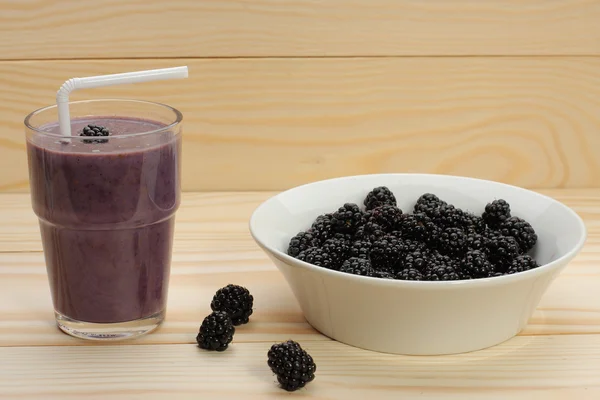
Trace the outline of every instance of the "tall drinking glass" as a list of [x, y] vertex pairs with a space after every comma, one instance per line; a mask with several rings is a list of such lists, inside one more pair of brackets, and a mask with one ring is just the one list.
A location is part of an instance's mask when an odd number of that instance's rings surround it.
[[[149, 332], [159, 326], [165, 315], [171, 259], [175, 214], [180, 204], [181, 146], [182, 113], [164, 104], [133, 100], [106, 99], [75, 102], [70, 103], [72, 136], [60, 136], [56, 105], [40, 109], [25, 117], [25, 124], [32, 207], [38, 218], [56, 321], [61, 330], [76, 337], [101, 340], [132, 338]], [[80, 136], [84, 131], [105, 133], [109, 136]]]

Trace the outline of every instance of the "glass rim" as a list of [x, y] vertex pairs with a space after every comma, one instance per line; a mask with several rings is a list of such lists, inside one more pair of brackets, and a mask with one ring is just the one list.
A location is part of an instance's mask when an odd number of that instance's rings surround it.
[[[148, 131], [112, 136], [114, 138], [127, 138], [154, 134], [166, 131], [181, 123], [183, 119], [183, 115], [178, 109], [163, 103], [143, 100], [131, 99], [107, 98], [103, 98], [99, 99], [95, 99], [72, 101], [68, 102], [69, 106], [76, 104], [91, 103], [97, 103], [101, 102], [105, 103], [112, 102], [117, 102], [138, 103], [147, 105], [158, 106], [169, 110], [174, 113], [175, 117], [174, 121], [164, 127]], [[33, 126], [30, 122], [32, 118], [46, 111], [59, 108], [56, 104], [36, 109], [26, 116], [24, 120], [24, 124], [26, 128], [46, 136], [58, 138], [63, 138], [68, 137], [58, 133], [53, 133], [45, 131]], [[76, 138], [79, 136], [71, 135], [70, 138]]]

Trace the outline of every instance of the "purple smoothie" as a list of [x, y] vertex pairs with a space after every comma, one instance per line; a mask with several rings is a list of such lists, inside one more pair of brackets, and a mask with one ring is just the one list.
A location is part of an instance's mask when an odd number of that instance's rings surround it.
[[[162, 129], [165, 125], [153, 121], [122, 117], [93, 117], [95, 118], [72, 120], [72, 131], [77, 135], [87, 123], [107, 127], [111, 133], [106, 143], [84, 143], [79, 136], [68, 142], [48, 135], [37, 134], [28, 139], [27, 145], [33, 208], [40, 220], [40, 228], [54, 306], [57, 312], [74, 320], [98, 323], [112, 323], [130, 321], [151, 316], [164, 311], [166, 304], [175, 213], [180, 203], [180, 162], [181, 142], [180, 133], [165, 132], [118, 137], [124, 135]], [[60, 133], [57, 123], [44, 126], [40, 130], [53, 133]]]

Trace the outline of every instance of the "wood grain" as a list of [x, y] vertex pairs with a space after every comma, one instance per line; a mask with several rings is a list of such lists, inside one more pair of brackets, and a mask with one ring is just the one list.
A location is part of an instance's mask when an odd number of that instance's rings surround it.
[[[209, 304], [213, 294], [220, 287], [232, 282], [245, 285], [254, 293], [256, 305], [251, 324], [240, 328], [236, 336], [237, 342], [256, 342], [284, 340], [291, 335], [305, 341], [325, 341], [330, 340], [311, 328], [306, 322], [285, 280], [250, 237], [247, 226], [247, 221], [253, 209], [274, 193], [215, 193], [197, 194], [185, 193], [177, 220], [167, 320], [157, 332], [137, 340], [132, 344], [192, 343], [202, 318], [210, 312]], [[0, 346], [31, 346], [50, 345], [87, 346], [97, 344], [77, 340], [60, 333], [54, 325], [50, 295], [36, 220], [30, 209], [28, 196], [23, 194], [1, 194], [0, 199], [0, 220], [5, 222], [0, 228]], [[522, 336], [600, 334], [600, 299], [596, 290], [600, 285], [600, 189], [581, 190], [551, 190], [543, 192], [570, 206], [585, 219], [589, 238], [583, 251], [560, 275], [545, 294]], [[19, 232], [18, 242], [12, 238], [13, 232]]]
[[[600, 189], [557, 189], [541, 191], [570, 206], [584, 218], [590, 236], [582, 252], [557, 278], [542, 299], [537, 310], [522, 334], [502, 344], [478, 352], [438, 357], [399, 356], [366, 351], [335, 342], [317, 332], [308, 325], [282, 276], [252, 241], [245, 223], [255, 207], [274, 193], [256, 192], [185, 194], [178, 217], [167, 320], [159, 330], [140, 339], [115, 345], [77, 340], [59, 332], [54, 324], [50, 297], [35, 217], [31, 211], [28, 194], [0, 194], [0, 307], [0, 399], [49, 399], [132, 400], [173, 398], [264, 399], [289, 397], [278, 386], [266, 363], [266, 354], [273, 342], [295, 339], [314, 357], [318, 367], [315, 381], [293, 395], [313, 399], [363, 399], [373, 396], [379, 399], [411, 398], [465, 400], [560, 400], [570, 398], [596, 400], [600, 395], [600, 299], [597, 294], [600, 278]], [[209, 311], [209, 303], [215, 290], [231, 281], [244, 285], [255, 295], [255, 311], [249, 324], [238, 327], [231, 347], [223, 353], [204, 352], [193, 341], [201, 320]]]
[[[265, 257], [258, 260], [247, 259], [224, 250], [217, 254], [213, 250], [212, 255], [198, 252], [193, 256], [188, 255], [183, 257], [175, 255], [173, 260], [168, 302], [168, 313], [165, 323], [154, 333], [137, 340], [132, 344], [179, 343], [193, 343], [203, 318], [211, 312], [210, 303], [216, 290], [230, 283], [245, 285], [251, 290], [256, 298], [252, 323], [237, 329], [236, 340], [246, 342], [284, 340], [290, 335], [307, 340], [330, 340], [315, 331], [305, 320], [292, 294], [281, 275]], [[104, 345], [100, 343], [90, 343], [72, 338], [59, 332], [53, 321], [52, 303], [42, 254], [14, 253], [1, 253], [0, 258], [0, 302], [0, 346], [77, 345]]]
[[429, 172], [471, 176], [496, 180], [533, 188], [598, 186], [600, 179], [600, 122], [597, 111], [600, 106], [600, 58], [501, 58], [261, 59], [61, 61], [0, 62], [0, 191], [27, 191], [27, 170], [22, 122], [25, 115], [35, 109], [53, 103], [56, 89], [66, 78], [186, 64], [191, 68], [188, 80], [88, 90], [74, 95], [73, 100], [94, 97], [132, 97], [168, 103], [184, 112], [183, 188], [188, 191], [235, 190], [278, 190], [319, 179], [351, 174], [382, 172]]
[[[551, 400], [573, 398], [585, 400], [597, 399], [600, 394], [600, 335], [568, 336], [519, 337], [492, 348], [472, 353], [440, 357], [407, 357], [382, 354], [355, 349], [335, 342], [301, 342], [317, 363], [316, 379], [293, 396], [315, 399], [362, 399], [374, 397], [380, 399], [416, 398], [423, 399], [486, 399]], [[205, 352], [192, 345], [74, 347], [0, 348], [0, 399], [162, 399], [166, 398], [183, 399], [256, 399], [287, 398], [292, 396], [277, 387], [276, 380], [266, 364], [266, 356], [271, 343], [234, 343], [227, 351], [219, 354]]]
[[594, 1], [576, 0], [541, 1], [537, 0], [515, 1], [494, 0], [483, 3], [470, 0], [458, 0], [451, 3], [441, 0], [422, 2], [407, 0], [329, 0], [325, 1], [299, 0], [292, 2], [273, 0], [248, 1], [228, 0], [197, 1], [193, 0], [98, 0], [85, 2], [69, 0], [0, 0], [0, 59], [185, 57], [343, 56], [440, 55], [596, 55], [600, 53], [600, 4]]

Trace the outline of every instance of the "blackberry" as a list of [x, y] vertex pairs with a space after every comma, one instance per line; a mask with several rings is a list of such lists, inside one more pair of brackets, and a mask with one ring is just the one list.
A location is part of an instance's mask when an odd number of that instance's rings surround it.
[[429, 217], [424, 214], [402, 214], [398, 226], [398, 228], [401, 234], [402, 238], [410, 239], [430, 243], [435, 237], [439, 235], [439, 228], [433, 223]]
[[446, 202], [439, 199], [436, 195], [430, 193], [426, 193], [421, 195], [417, 201], [414, 207], [414, 214], [422, 213], [426, 215], [431, 216], [436, 209], [443, 205], [447, 204]]
[[340, 272], [343, 272], [356, 275], [368, 276], [372, 276], [373, 271], [370, 260], [354, 257], [345, 260], [340, 269]]
[[442, 265], [438, 266], [435, 266], [427, 269], [424, 279], [428, 281], [444, 281], [459, 280], [461, 279], [454, 266], [450, 265]]
[[372, 242], [376, 241], [385, 235], [383, 228], [374, 222], [368, 222], [358, 228], [354, 235], [354, 239], [362, 240], [366, 240]]
[[504, 236], [498, 233], [490, 234], [487, 242], [488, 258], [495, 265], [497, 272], [504, 272], [511, 263], [513, 259], [519, 255], [519, 245], [513, 237], [508, 236]]
[[208, 350], [223, 351], [227, 349], [229, 344], [233, 340], [233, 336], [235, 332], [235, 328], [230, 317], [226, 312], [220, 311], [214, 311], [204, 319], [200, 327], [196, 340], [200, 348]]
[[377, 187], [367, 194], [364, 200], [364, 203], [366, 210], [374, 209], [383, 205], [389, 205], [396, 206], [397, 202], [395, 197], [393, 193], [385, 186], [380, 186], [382, 187]]
[[374, 242], [371, 249], [370, 258], [375, 269], [392, 270], [394, 266], [400, 259], [405, 251], [404, 242], [400, 239], [393, 235], [384, 235], [381, 239]]
[[317, 217], [313, 223], [310, 230], [313, 235], [319, 244], [324, 242], [328, 239], [333, 236], [332, 214], [325, 214]]
[[496, 228], [503, 222], [507, 219], [511, 217], [510, 205], [506, 201], [502, 199], [498, 199], [491, 202], [486, 205], [485, 210], [482, 214], [482, 217], [486, 224], [492, 228]]
[[318, 241], [315, 235], [310, 232], [299, 232], [290, 240], [287, 253], [293, 257], [297, 257], [299, 253], [305, 250], [318, 244]]
[[526, 221], [518, 217], [509, 217], [499, 225], [499, 231], [502, 235], [514, 237], [519, 245], [522, 252], [524, 253], [532, 249], [536, 243], [538, 238], [532, 226]]
[[268, 365], [272, 371], [276, 375], [281, 388], [287, 391], [294, 391], [303, 387], [315, 378], [316, 365], [312, 357], [296, 342], [289, 340], [282, 343], [272, 345], [268, 352]]
[[420, 241], [408, 239], [402, 239], [402, 235], [398, 235], [397, 237], [403, 240], [405, 247], [406, 254], [419, 251], [425, 251], [427, 247], [426, 243]]
[[468, 252], [460, 263], [461, 268], [460, 272], [463, 278], [471, 279], [484, 278], [490, 277], [495, 272], [492, 264], [488, 260], [484, 252], [478, 250], [474, 250]]
[[529, 255], [520, 255], [514, 259], [508, 268], [506, 274], [512, 274], [522, 272], [539, 267], [538, 263]]
[[466, 239], [466, 235], [463, 230], [454, 227], [450, 227], [443, 230], [439, 236], [437, 240], [439, 250], [443, 253], [453, 256], [459, 256], [465, 253], [467, 243]]
[[428, 269], [436, 267], [447, 266], [454, 266], [454, 263], [451, 257], [447, 255], [441, 253], [436, 250], [432, 250], [434, 251], [429, 252], [428, 259], [429, 264], [424, 272], [426, 273]]
[[404, 259], [401, 265], [403, 269], [408, 269], [421, 271], [425, 271], [429, 264], [429, 256], [425, 251], [417, 250], [407, 254]]
[[423, 275], [418, 269], [412, 268], [406, 268], [396, 274], [396, 279], [400, 280], [404, 280], [419, 281], [424, 279]]
[[482, 239], [486, 242], [499, 235], [499, 232], [495, 230], [488, 228], [487, 229], [480, 233], [480, 235], [484, 238]]
[[372, 275], [370, 276], [376, 277], [382, 279], [395, 279], [395, 277], [393, 273], [385, 270], [373, 270]]
[[463, 226], [464, 230], [468, 233], [477, 233], [482, 234], [487, 228], [486, 224], [482, 217], [477, 216], [471, 213], [463, 212]]
[[335, 212], [333, 213], [331, 221], [335, 232], [346, 233], [355, 233], [356, 229], [365, 222], [365, 216], [362, 210], [356, 204], [350, 203], [346, 203]]
[[334, 269], [335, 263], [331, 255], [321, 248], [317, 247], [313, 247], [301, 252], [296, 259], [318, 266], [330, 269]]
[[[107, 128], [100, 126], [89, 124], [85, 126], [79, 136], [94, 137], [104, 137], [109, 136], [109, 132]], [[83, 142], [86, 143], [104, 143], [108, 142], [108, 139], [84, 139]]]
[[369, 211], [369, 221], [374, 222], [380, 226], [386, 231], [389, 232], [397, 228], [399, 224], [402, 213], [402, 210], [395, 206], [387, 204], [389, 205], [383, 205]]
[[247, 288], [238, 285], [228, 284], [228, 285], [218, 290], [213, 297], [211, 304], [211, 309], [214, 311], [222, 311], [227, 313], [230, 317], [234, 326], [246, 324], [253, 312], [253, 297]]
[[434, 223], [441, 228], [459, 228], [466, 231], [479, 233], [483, 231], [486, 227], [483, 219], [453, 206], [446, 204], [434, 210], [431, 215], [431, 218]]
[[450, 227], [461, 227], [462, 217], [460, 210], [457, 210], [454, 206], [449, 204], [445, 204], [433, 210], [430, 216], [431, 220], [438, 226], [443, 229]]
[[478, 251], [487, 252], [487, 245], [486, 247], [487, 241], [486, 236], [476, 233], [468, 233], [465, 239], [466, 243], [466, 247], [468, 251], [476, 250]]
[[354, 235], [345, 233], [334, 233], [331, 238], [340, 239], [342, 239], [349, 243], [351, 243], [354, 237]]
[[337, 269], [343, 262], [348, 256], [350, 248], [350, 242], [347, 238], [333, 237], [333, 238], [326, 240], [322, 247], [322, 248], [332, 259], [333, 264], [333, 268]]
[[355, 257], [368, 259], [371, 251], [372, 243], [367, 240], [355, 240], [351, 245], [349, 251], [349, 257]]

